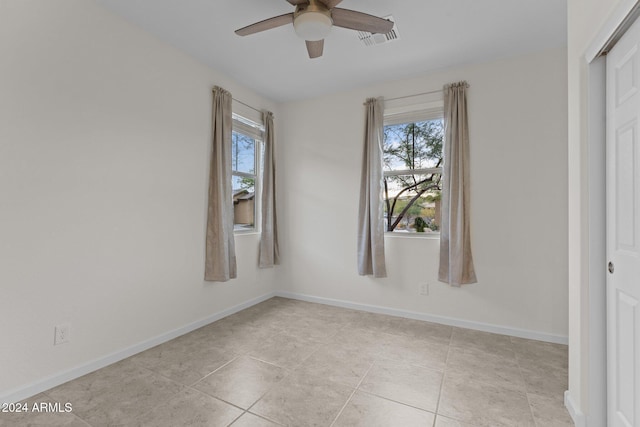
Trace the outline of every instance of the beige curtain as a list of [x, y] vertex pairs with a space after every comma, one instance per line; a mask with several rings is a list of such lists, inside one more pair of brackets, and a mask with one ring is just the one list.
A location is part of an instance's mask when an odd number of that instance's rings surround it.
[[205, 281], [227, 281], [237, 276], [234, 236], [231, 169], [232, 125], [232, 95], [224, 89], [216, 86], [213, 90], [212, 134], [213, 140], [211, 153], [206, 240]]
[[262, 186], [261, 212], [262, 220], [261, 237], [259, 251], [259, 267], [266, 268], [279, 264], [279, 250], [277, 228], [276, 201], [275, 174], [274, 139], [274, 131], [273, 114], [270, 112], [263, 112], [264, 134], [264, 164]]
[[444, 86], [444, 121], [445, 127], [443, 181], [442, 202], [442, 218], [440, 244], [439, 280], [455, 286], [477, 282], [474, 268], [471, 247], [470, 229], [469, 158], [469, 138], [466, 96], [467, 82], [460, 82]]
[[381, 98], [371, 98], [366, 100], [366, 119], [365, 136], [362, 169], [357, 243], [358, 271], [360, 275], [372, 275], [376, 277], [386, 277], [385, 255], [384, 248], [384, 225], [382, 195], [383, 182], [382, 161], [383, 126], [383, 103]]

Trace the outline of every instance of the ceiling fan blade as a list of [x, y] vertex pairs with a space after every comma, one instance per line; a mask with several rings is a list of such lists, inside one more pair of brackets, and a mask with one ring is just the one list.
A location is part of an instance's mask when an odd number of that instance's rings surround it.
[[309, 56], [310, 59], [321, 57], [323, 53], [324, 40], [321, 40], [317, 41], [306, 41], [306, 44]]
[[334, 8], [331, 12], [334, 25], [340, 27], [346, 28], [354, 30], [365, 31], [373, 33], [388, 33], [393, 27], [394, 23], [391, 21], [361, 12], [339, 8]]
[[331, 9], [338, 5], [338, 4], [342, 2], [342, 0], [318, 0], [322, 3], [329, 9]]
[[308, 0], [287, 0], [290, 4], [296, 6], [300, 4], [308, 3]]
[[287, 14], [278, 16], [261, 21], [242, 28], [235, 31], [236, 35], [244, 36], [279, 27], [293, 22], [293, 13], [289, 13]]

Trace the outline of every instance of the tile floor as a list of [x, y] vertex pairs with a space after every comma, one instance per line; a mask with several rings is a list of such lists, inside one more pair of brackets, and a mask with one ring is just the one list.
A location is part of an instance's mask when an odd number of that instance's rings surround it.
[[72, 403], [72, 411], [68, 413], [0, 414], [0, 426], [44, 425], [49, 426], [212, 426], [255, 427], [292, 426], [440, 427], [523, 426], [552, 427], [573, 425], [563, 405], [563, 393], [567, 386], [567, 347], [488, 333], [280, 298], [273, 298], [262, 303], [159, 346], [28, 399], [29, 406], [36, 402]]

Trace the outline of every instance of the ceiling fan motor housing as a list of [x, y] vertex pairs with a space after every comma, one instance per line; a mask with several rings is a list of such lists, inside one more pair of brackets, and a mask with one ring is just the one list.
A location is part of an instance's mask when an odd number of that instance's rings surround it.
[[315, 0], [310, 0], [308, 4], [301, 4], [297, 5], [294, 15], [293, 22], [294, 28], [298, 36], [308, 41], [318, 41], [324, 39], [330, 32], [333, 22], [330, 10], [323, 4]]

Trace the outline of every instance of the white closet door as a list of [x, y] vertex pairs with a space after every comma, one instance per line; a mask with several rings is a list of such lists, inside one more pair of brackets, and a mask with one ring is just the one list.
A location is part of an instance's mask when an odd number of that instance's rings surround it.
[[640, 147], [639, 143], [640, 99], [640, 22], [636, 21], [607, 56], [607, 252], [609, 263], [609, 271], [607, 281], [607, 326], [608, 426], [613, 427], [640, 427], [640, 188]]

